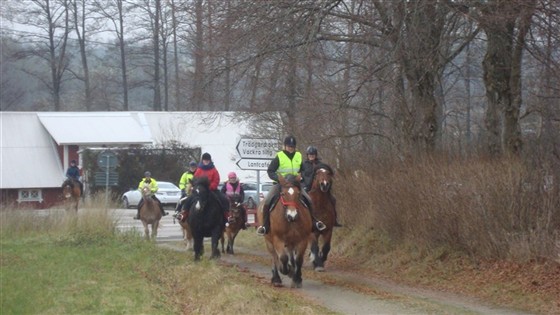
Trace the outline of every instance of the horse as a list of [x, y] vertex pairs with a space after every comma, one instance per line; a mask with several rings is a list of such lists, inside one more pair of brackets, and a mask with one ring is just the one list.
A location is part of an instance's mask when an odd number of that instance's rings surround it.
[[152, 193], [149, 184], [144, 184], [141, 190], [143, 200], [143, 204], [140, 208], [139, 216], [144, 228], [145, 238], [149, 241], [150, 237], [149, 225], [151, 225], [151, 239], [155, 240], [157, 236], [157, 232], [162, 215], [158, 202], [152, 198]]
[[[234, 254], [233, 248], [235, 239], [239, 232], [244, 226], [245, 223], [243, 219], [242, 208], [243, 206], [239, 200], [230, 200], [230, 203], [228, 224], [225, 229], [225, 235], [227, 238], [227, 242], [226, 253], [230, 254]], [[222, 239], [222, 253], [223, 251], [223, 237]]]
[[193, 249], [193, 237], [190, 228], [186, 219], [186, 214], [187, 213], [183, 212], [180, 217], [177, 218], [181, 227], [182, 232], [183, 236], [183, 240], [185, 241], [185, 245], [187, 250]]
[[308, 193], [312, 201], [312, 208], [314, 217], [318, 220], [322, 221], [325, 225], [326, 229], [319, 231], [314, 231], [314, 237], [311, 242], [310, 251], [310, 258], [315, 271], [324, 271], [324, 266], [331, 248], [331, 242], [334, 224], [335, 224], [335, 207], [334, 200], [331, 194], [334, 173], [328, 165], [324, 164], [320, 164], [315, 167], [311, 190]]
[[193, 180], [193, 188], [191, 198], [195, 199], [190, 205], [187, 220], [194, 242], [194, 261], [200, 260], [203, 250], [203, 241], [204, 237], [211, 237], [211, 251], [212, 249], [211, 259], [219, 258], [221, 254], [218, 248], [218, 242], [223, 235], [224, 229], [224, 220], [223, 216], [224, 210], [221, 203], [209, 188], [209, 181], [207, 177], [201, 177]]
[[62, 194], [66, 201], [66, 210], [69, 211], [73, 209], [77, 214], [78, 208], [81, 195], [80, 185], [78, 181], [74, 179], [69, 178], [65, 180], [62, 186]]
[[[312, 219], [309, 211], [301, 201], [301, 192], [299, 184], [301, 176], [288, 175], [285, 179], [282, 175], [278, 175], [278, 182], [280, 193], [280, 198], [271, 206], [270, 219], [270, 231], [264, 235], [266, 246], [272, 257], [273, 266], [271, 282], [273, 286], [278, 287], [282, 286], [282, 281], [280, 277], [279, 272], [292, 278], [291, 288], [301, 288], [302, 284], [302, 267], [307, 246], [312, 236]], [[264, 200], [259, 205], [259, 209], [258, 213], [260, 222], [263, 222], [263, 212]]]

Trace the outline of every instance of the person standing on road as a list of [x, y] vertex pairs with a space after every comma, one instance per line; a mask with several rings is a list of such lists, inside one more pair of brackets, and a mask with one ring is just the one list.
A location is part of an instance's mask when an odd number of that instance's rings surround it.
[[[168, 214], [168, 212], [165, 212], [162, 205], [160, 201], [156, 196], [155, 193], [159, 190], [157, 182], [153, 177], [152, 179], [151, 174], [148, 170], [144, 174], [145, 177], [141, 180], [138, 186], [138, 190], [142, 191], [145, 185], [149, 185], [150, 189], [152, 193], [151, 198], [155, 200], [157, 203], [163, 216], [169, 215]], [[135, 221], [140, 219], [140, 210], [144, 202], [143, 198], [141, 198], [137, 207], [137, 213], [135, 217], [134, 216]]]
[[[290, 135], [284, 139], [284, 149], [278, 152], [269, 165], [267, 172], [270, 179], [275, 183], [267, 195], [264, 201], [263, 214], [263, 220], [262, 225], [257, 228], [257, 234], [263, 236], [270, 231], [270, 205], [274, 203], [273, 200], [279, 199], [280, 188], [278, 184], [278, 176], [279, 174], [285, 177], [288, 175], [296, 175], [301, 172], [302, 160], [302, 154], [298, 151], [296, 151], [296, 138]], [[311, 206], [312, 206], [310, 197], [304, 189], [301, 189], [301, 193], [306, 206], [310, 212], [313, 222], [313, 229], [324, 230], [326, 227], [323, 222], [317, 220], [313, 217]]]

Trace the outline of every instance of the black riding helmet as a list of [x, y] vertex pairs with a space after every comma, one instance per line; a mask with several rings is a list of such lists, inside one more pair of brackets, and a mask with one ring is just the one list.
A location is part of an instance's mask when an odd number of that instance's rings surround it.
[[296, 140], [294, 136], [288, 135], [284, 140], [284, 145], [286, 146], [295, 147], [296, 145]]
[[309, 155], [317, 155], [318, 153], [318, 151], [316, 147], [312, 146], [308, 146], [306, 150], [306, 153]]

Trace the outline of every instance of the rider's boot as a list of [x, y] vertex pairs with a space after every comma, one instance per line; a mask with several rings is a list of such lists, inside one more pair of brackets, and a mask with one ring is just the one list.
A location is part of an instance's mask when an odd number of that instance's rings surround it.
[[270, 210], [269, 210], [267, 205], [266, 204], [263, 208], [263, 225], [259, 226], [256, 231], [257, 235], [262, 236], [264, 236], [270, 229], [270, 217], [269, 219], [270, 214]]
[[312, 230], [315, 231], [323, 231], [325, 228], [326, 230], [326, 225], [321, 221], [316, 219], [313, 215], [313, 213], [311, 209], [311, 202], [304, 194], [304, 198], [301, 199], [303, 202], [305, 206], [309, 211], [310, 215], [312, 219]]

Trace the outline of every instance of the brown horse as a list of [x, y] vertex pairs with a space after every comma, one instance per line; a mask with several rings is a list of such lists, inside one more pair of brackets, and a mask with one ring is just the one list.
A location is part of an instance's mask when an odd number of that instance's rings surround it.
[[193, 248], [193, 239], [192, 234], [185, 215], [186, 212], [183, 212], [181, 217], [178, 218], [179, 224], [181, 228], [183, 235], [183, 240], [185, 241], [185, 245], [187, 250], [192, 250]]
[[70, 179], [65, 180], [62, 186], [62, 190], [63, 196], [66, 201], [66, 211], [74, 210], [77, 214], [81, 193], [80, 186], [79, 182], [74, 179]]
[[[308, 209], [303, 204], [300, 197], [301, 193], [299, 183], [301, 179], [299, 175], [296, 177], [289, 175], [285, 178], [279, 175], [280, 195], [280, 199], [271, 207], [270, 218], [270, 231], [264, 236], [266, 245], [268, 250], [272, 256], [273, 264], [272, 271], [273, 275], [271, 280], [272, 286], [282, 286], [282, 281], [278, 272], [290, 276], [292, 280], [291, 287], [301, 288], [302, 284], [302, 267], [307, 246], [312, 236], [312, 219]], [[263, 202], [260, 203], [258, 212], [260, 222], [263, 222]]]
[[313, 214], [316, 219], [321, 221], [326, 225], [326, 229], [319, 231], [314, 231], [314, 237], [311, 242], [311, 251], [310, 256], [315, 271], [324, 271], [324, 266], [331, 248], [331, 241], [335, 219], [335, 209], [334, 200], [331, 195], [331, 191], [333, 180], [333, 171], [327, 164], [319, 165], [315, 168], [314, 177], [312, 183], [312, 187], [308, 194], [312, 198]]
[[151, 239], [154, 240], [156, 239], [159, 222], [162, 217], [158, 202], [152, 198], [152, 193], [149, 184], [145, 184], [141, 190], [143, 201], [141, 208], [139, 213], [140, 219], [144, 227], [144, 231], [145, 237], [148, 241], [150, 238], [150, 234], [149, 225], [151, 225]]
[[[237, 201], [231, 201], [230, 204], [229, 214], [230, 216], [229, 220], [224, 232], [227, 238], [227, 242], [226, 253], [230, 254], [234, 254], [233, 248], [235, 239], [239, 232], [244, 226], [245, 223], [243, 219], [242, 208], [243, 207], [241, 203]], [[224, 241], [222, 237], [222, 253], [223, 251], [223, 243]]]

